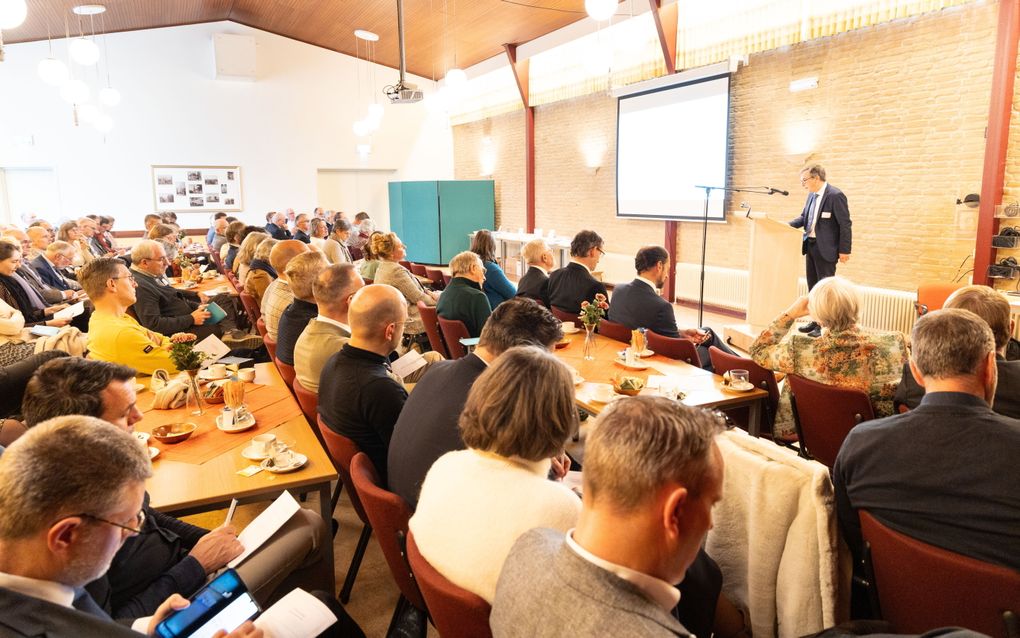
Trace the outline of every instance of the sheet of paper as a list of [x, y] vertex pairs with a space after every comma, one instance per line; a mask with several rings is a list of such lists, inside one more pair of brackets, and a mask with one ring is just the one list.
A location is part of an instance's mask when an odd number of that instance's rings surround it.
[[646, 387], [650, 389], [658, 389], [663, 381], [668, 378], [664, 375], [649, 375], [646, 383]]
[[225, 365], [239, 365], [254, 360], [250, 358], [231, 356], [226, 356], [221, 358], [216, 362]]
[[414, 372], [425, 366], [427, 362], [421, 354], [412, 349], [391, 364], [392, 371], [403, 379]]
[[265, 611], [254, 621], [254, 625], [263, 631], [267, 638], [300, 638], [319, 635], [338, 620], [331, 610], [322, 602], [302, 589], [296, 588], [286, 595]]
[[232, 568], [238, 565], [263, 544], [285, 523], [300, 509], [299, 503], [286, 491], [268, 507], [239, 534], [238, 539], [244, 548], [243, 552], [227, 565]]
[[204, 353], [209, 356], [203, 361], [203, 367], [207, 366], [214, 362], [228, 353], [231, 349], [214, 335], [210, 334], [209, 336], [199, 342], [194, 346], [194, 350]]
[[66, 319], [70, 320], [84, 312], [84, 302], [78, 302], [53, 314], [53, 319]]
[[574, 489], [579, 490], [582, 488], [583, 480], [582, 481], [583, 473], [580, 471], [569, 471], [562, 481], [563, 485], [573, 490]]

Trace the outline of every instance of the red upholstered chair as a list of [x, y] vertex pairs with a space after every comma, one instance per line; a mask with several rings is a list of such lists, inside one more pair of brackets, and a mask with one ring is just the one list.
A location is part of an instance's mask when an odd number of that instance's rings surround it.
[[[346, 489], [356, 514], [363, 524], [363, 528], [350, 564], [339, 598], [345, 604], [349, 602], [352, 589], [373, 530], [361, 501], [351, 479], [351, 468], [352, 458], [361, 452], [353, 441], [333, 431], [318, 417], [316, 422], [327, 449], [340, 475], [342, 484]], [[340, 491], [339, 487], [333, 497], [338, 499]]]
[[572, 322], [579, 328], [583, 327], [580, 319], [578, 315], [558, 308], [554, 306], [550, 306], [550, 309], [553, 315], [562, 322]]
[[401, 593], [390, 625], [391, 630], [408, 603], [427, 613], [426, 605], [406, 559], [404, 541], [408, 532], [408, 523], [411, 513], [405, 501], [399, 496], [382, 488], [377, 472], [367, 455], [360, 451], [353, 459], [351, 465], [351, 477], [376, 536], [392, 575]]
[[415, 275], [422, 277], [428, 277], [427, 272], [425, 266], [411, 262], [410, 265], [410, 271]]
[[411, 269], [411, 262], [410, 262], [406, 260], [399, 260], [398, 263], [406, 269], [410, 271]]
[[443, 273], [440, 269], [428, 268], [426, 266], [426, 275], [433, 283], [433, 288], [437, 290], [441, 290], [445, 288], [445, 282]]
[[314, 426], [318, 417], [317, 411], [318, 397], [317, 393], [309, 390], [302, 385], [295, 375], [292, 384], [295, 396], [309, 424]]
[[1013, 638], [1020, 635], [1020, 572], [965, 556], [919, 541], [886, 527], [865, 510], [859, 510], [861, 528], [871, 573], [870, 579], [877, 596], [882, 618], [891, 623], [896, 633], [920, 634], [930, 629], [946, 626], [959, 626], [994, 637]]
[[940, 282], [928, 282], [920, 285], [917, 290], [917, 302], [915, 302], [915, 309], [919, 317], [920, 316], [935, 310], [941, 309], [950, 295], [964, 285], [960, 283]]
[[264, 319], [260, 316], [256, 319], [255, 324], [257, 330], [264, 340], [268, 333], [266, 325]]
[[598, 325], [598, 330], [599, 334], [618, 341], [629, 344], [631, 340], [631, 330], [624, 325], [604, 318]]
[[875, 418], [870, 398], [864, 391], [824, 384], [791, 374], [786, 377], [790, 386], [795, 424], [797, 428], [801, 456], [813, 458], [831, 468], [842, 444], [850, 430], [859, 423]]
[[432, 619], [440, 635], [444, 638], [484, 638], [492, 636], [489, 625], [489, 616], [492, 608], [485, 600], [473, 593], [458, 587], [437, 571], [421, 554], [414, 541], [413, 533], [408, 532], [407, 541], [407, 556], [417, 583], [427, 604]]
[[432, 350], [440, 354], [445, 358], [449, 359], [450, 357], [447, 347], [443, 340], [438, 321], [438, 315], [434, 306], [429, 306], [422, 301], [418, 301], [417, 306], [425, 328]]
[[363, 278], [363, 280], [366, 286], [374, 283], [374, 280], [372, 279], [367, 278]]
[[658, 354], [669, 358], [683, 361], [696, 367], [702, 367], [702, 363], [695, 343], [689, 339], [665, 337], [650, 330], [646, 332], [648, 348]]
[[277, 341], [270, 336], [267, 331], [263, 336], [263, 342], [267, 349], [269, 356], [275, 361], [275, 354], [277, 346]]
[[242, 304], [252, 323], [258, 322], [261, 318], [261, 312], [259, 307], [256, 303], [254, 297], [242, 290], [239, 294]]
[[469, 338], [470, 335], [464, 323], [458, 320], [449, 320], [437, 316], [438, 323], [445, 343], [451, 359], [461, 358], [467, 354], [467, 349], [460, 342], [460, 338]]
[[[765, 409], [762, 416], [761, 435], [769, 438], [773, 438], [773, 426], [778, 407], [780, 395], [778, 384], [774, 372], [756, 364], [752, 359], [732, 355], [712, 346], [709, 351], [714, 373], [720, 375], [732, 369], [741, 369], [749, 371], [749, 381], [756, 386], [767, 391], [769, 396], [765, 403]], [[743, 430], [748, 430], [748, 408], [737, 408], [723, 411]]]
[[442, 273], [442, 278], [444, 286], [444, 287], [448, 285], [449, 285], [452, 280], [452, 275], [450, 274]]
[[292, 388], [296, 375], [296, 371], [292, 365], [284, 363], [277, 358], [276, 358], [274, 353], [273, 360], [280, 374], [288, 388]]

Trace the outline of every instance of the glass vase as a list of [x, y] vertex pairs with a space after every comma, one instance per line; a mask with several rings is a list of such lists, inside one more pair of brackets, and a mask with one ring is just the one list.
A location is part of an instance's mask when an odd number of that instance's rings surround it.
[[186, 395], [187, 399], [186, 407], [189, 413], [194, 416], [200, 416], [204, 414], [197, 378], [199, 370], [187, 370], [188, 380], [188, 387]]
[[583, 352], [583, 359], [587, 361], [593, 361], [595, 358], [595, 332], [596, 324], [583, 323], [586, 332], [585, 336]]

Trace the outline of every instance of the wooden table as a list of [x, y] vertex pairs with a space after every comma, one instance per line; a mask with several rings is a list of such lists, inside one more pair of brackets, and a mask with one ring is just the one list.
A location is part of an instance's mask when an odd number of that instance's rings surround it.
[[[684, 405], [711, 408], [732, 408], [745, 406], [749, 408], [749, 433], [753, 436], [759, 436], [764, 401], [769, 397], [767, 392], [757, 388], [747, 392], [732, 391], [723, 385], [722, 377], [698, 367], [679, 361], [656, 355], [641, 359], [642, 363], [649, 366], [647, 370], [629, 370], [614, 362], [627, 344], [599, 335], [595, 335], [595, 361], [583, 360], [583, 350], [585, 335], [583, 331], [565, 337], [571, 341], [567, 347], [555, 350], [556, 356], [577, 370], [585, 381], [577, 387], [576, 398], [578, 405], [593, 415], [599, 414], [606, 404], [593, 400], [593, 387], [595, 383], [611, 383], [615, 376], [634, 376], [647, 380], [649, 375], [667, 375], [686, 396], [682, 401]], [[657, 391], [645, 387], [640, 394], [656, 395]]]
[[197, 293], [202, 293], [207, 294], [211, 290], [221, 289], [227, 294], [236, 296], [237, 292], [223, 274], [218, 274], [217, 276], [200, 282], [197, 286], [185, 287], [178, 276], [169, 279], [173, 288], [180, 290], [188, 290]]
[[[331, 504], [331, 482], [339, 478], [331, 460], [321, 446], [293, 396], [288, 395], [273, 407], [275, 413], [285, 415], [282, 423], [235, 434], [237, 441], [236, 447], [201, 464], [175, 461], [158, 456], [153, 462], [154, 476], [146, 483], [153, 507], [163, 512], [185, 515], [226, 507], [234, 497], [244, 503], [276, 499], [286, 489], [293, 493], [318, 492], [320, 511], [328, 531], [333, 514]], [[274, 433], [279, 440], [292, 444], [294, 449], [308, 457], [308, 463], [299, 470], [284, 474], [274, 474], [265, 470], [251, 477], [240, 476], [236, 472], [256, 462], [244, 458], [241, 453], [255, 434]], [[194, 417], [184, 408], [173, 410], [151, 410], [153, 395], [149, 389], [139, 393], [138, 404], [146, 416], [135, 426], [137, 431], [148, 432], [158, 425], [176, 421], [191, 421], [208, 428], [223, 405], [207, 406], [206, 415]], [[256, 364], [256, 384], [285, 388], [284, 382], [272, 363]], [[333, 566], [333, 546], [330, 538], [324, 545], [324, 561]], [[151, 440], [149, 444], [162, 450], [170, 447]], [[188, 440], [174, 446], [188, 446]]]

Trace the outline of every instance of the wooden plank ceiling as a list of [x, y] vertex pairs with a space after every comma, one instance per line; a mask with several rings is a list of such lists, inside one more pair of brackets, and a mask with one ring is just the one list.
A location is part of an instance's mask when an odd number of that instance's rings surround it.
[[[396, 0], [81, 0], [28, 0], [28, 17], [21, 26], [4, 32], [4, 41], [9, 44], [46, 39], [48, 30], [54, 37], [64, 36], [66, 20], [73, 35], [93, 29], [88, 18], [79, 18], [70, 11], [73, 6], [91, 1], [106, 5], [107, 11], [94, 19], [95, 31], [116, 32], [228, 20], [350, 55], [356, 55], [355, 29], [366, 29], [381, 36], [374, 49], [374, 61], [393, 68], [398, 67]], [[404, 0], [405, 38], [408, 71], [421, 76], [441, 78], [446, 69], [455, 65], [464, 68], [501, 53], [505, 43], [523, 43], [584, 18], [583, 0]], [[361, 58], [366, 57], [362, 41]]]

